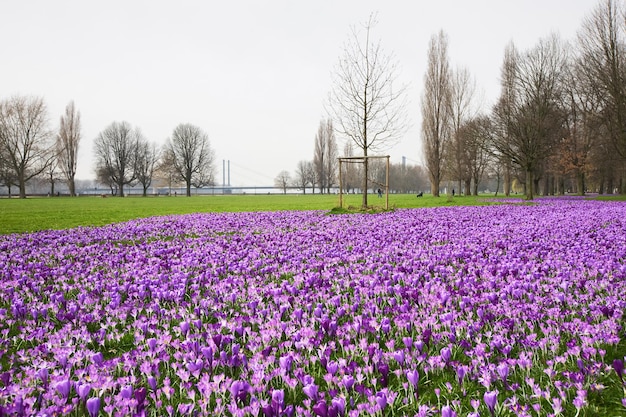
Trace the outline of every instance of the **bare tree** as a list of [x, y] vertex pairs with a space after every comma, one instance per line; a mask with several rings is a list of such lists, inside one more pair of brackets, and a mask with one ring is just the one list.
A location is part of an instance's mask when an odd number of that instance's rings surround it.
[[315, 139], [315, 146], [313, 163], [313, 167], [319, 188], [321, 193], [330, 193], [330, 188], [335, 184], [337, 173], [337, 160], [338, 156], [337, 145], [332, 120], [321, 121]]
[[337, 183], [338, 167], [338, 149], [332, 120], [328, 120], [326, 125], [327, 139], [325, 162], [325, 175], [326, 191], [329, 195], [331, 187]]
[[136, 167], [135, 166], [137, 180], [142, 186], [143, 191], [142, 193], [143, 197], [147, 196], [147, 189], [151, 186], [155, 171], [160, 155], [156, 143], [147, 141], [138, 131], [139, 139], [137, 152]]
[[[315, 137], [315, 143], [313, 165], [316, 177], [318, 180], [318, 185], [322, 195], [326, 186], [325, 182], [326, 176], [325, 172], [326, 166], [325, 162], [326, 154], [326, 148], [328, 144], [327, 137], [327, 122], [321, 121], [320, 122], [317, 133]], [[304, 161], [300, 161], [299, 165]]]
[[288, 171], [284, 170], [277, 175], [277, 176], [274, 181], [275, 187], [282, 189], [284, 195], [285, 194], [286, 194], [288, 188], [291, 182], [291, 177]]
[[136, 179], [136, 163], [138, 151], [139, 135], [137, 129], [133, 129], [128, 122], [114, 122], [102, 131], [95, 140], [94, 145], [96, 157], [96, 172], [98, 177], [103, 183], [116, 186], [120, 197], [124, 197], [124, 186], [132, 184]]
[[186, 195], [191, 197], [191, 186], [199, 187], [211, 184], [214, 180], [213, 176], [214, 168], [214, 152], [210, 146], [208, 135], [198, 127], [190, 124], [179, 124], [174, 130], [171, 138], [167, 140], [166, 149], [170, 154], [174, 163], [174, 167], [179, 176], [186, 184]]
[[112, 168], [107, 166], [98, 164], [96, 167], [96, 180], [101, 184], [109, 187], [111, 191], [111, 195], [116, 195], [118, 190], [118, 185], [113, 181]]
[[[451, 82], [451, 135], [449, 145], [447, 148], [447, 155], [443, 157], [447, 162], [447, 166], [446, 171], [448, 171], [450, 179], [458, 181], [458, 192], [461, 193], [463, 188], [462, 184], [470, 182], [472, 177], [471, 169], [467, 162], [466, 154], [468, 150], [464, 148], [464, 145], [469, 144], [461, 135], [461, 130], [464, 125], [476, 115], [474, 104], [476, 88], [475, 82], [466, 68], [460, 68], [452, 73]], [[465, 190], [466, 195], [470, 195], [470, 187], [466, 185]]]
[[448, 58], [448, 43], [446, 34], [441, 30], [436, 36], [431, 37], [428, 54], [428, 62], [427, 71], [424, 78], [424, 91], [421, 102], [422, 122], [422, 142], [431, 184], [431, 193], [435, 196], [439, 196], [439, 186], [443, 177], [444, 159], [451, 134], [452, 98], [451, 75]]
[[160, 156], [157, 165], [155, 169], [156, 177], [161, 180], [167, 183], [168, 187], [168, 195], [172, 195], [172, 188], [174, 184], [179, 182], [181, 179], [175, 168], [174, 157], [172, 153], [168, 151], [166, 144], [158, 152]]
[[601, 114], [616, 150], [622, 158], [626, 158], [626, 25], [624, 4], [616, 0], [602, 0], [592, 12], [584, 21], [578, 36], [578, 45], [581, 55], [580, 68], [582, 76], [586, 78], [589, 90], [594, 93], [601, 106]]
[[312, 189], [314, 189], [317, 178], [317, 174], [313, 162], [309, 161], [299, 161], [296, 169], [294, 181], [294, 185], [303, 191], [303, 194], [306, 194], [306, 189], [308, 185], [311, 185]]
[[[457, 134], [462, 152], [461, 158], [464, 169], [467, 173], [465, 180], [465, 188], [467, 196], [471, 192], [474, 196], [478, 194], [478, 187], [488, 166], [491, 162], [489, 149], [493, 140], [493, 129], [491, 121], [487, 116], [475, 116], [464, 123], [460, 128]], [[473, 188], [470, 187], [473, 182]]]
[[407, 164], [394, 164], [390, 164], [389, 173], [390, 192], [401, 193], [418, 193], [423, 192], [428, 185], [428, 175], [422, 166]]
[[566, 70], [567, 58], [566, 50], [556, 35], [540, 41], [536, 46], [522, 56], [505, 57], [503, 68], [505, 83], [500, 100], [495, 110], [497, 119], [504, 125], [503, 134], [495, 137], [494, 144], [498, 151], [524, 170], [525, 174], [525, 191], [527, 199], [533, 199], [536, 185], [535, 180], [545, 158], [549, 156], [563, 129], [565, 114], [561, 106], [564, 89], [562, 76]]
[[53, 157], [52, 134], [48, 127], [47, 108], [42, 98], [37, 97], [15, 96], [9, 99], [0, 101], [0, 152], [3, 156], [5, 169], [13, 173], [15, 181], [19, 189], [20, 198], [26, 198], [26, 183], [43, 172], [47, 167]]
[[567, 117], [565, 121], [566, 133], [557, 145], [557, 152], [552, 161], [554, 169], [563, 176], [572, 175], [575, 179], [575, 190], [580, 195], [585, 195], [587, 176], [591, 168], [591, 160], [590, 155], [593, 147], [597, 145], [604, 137], [609, 137], [605, 133], [606, 129], [601, 112], [601, 99], [597, 96], [596, 79], [589, 79], [586, 67], [587, 63], [583, 54], [576, 59], [570, 67], [566, 74], [565, 92], [563, 106], [567, 111]]
[[8, 162], [9, 158], [6, 149], [2, 146], [2, 142], [0, 142], [0, 185], [7, 187], [8, 195], [10, 198], [12, 194], [12, 187], [17, 186], [17, 178], [14, 171], [10, 167]]
[[59, 162], [57, 157], [53, 157], [49, 162], [46, 168], [43, 173], [47, 182], [50, 184], [50, 188], [49, 195], [54, 197], [55, 193], [55, 186], [57, 182], [61, 180], [60, 176], [59, 167]]
[[[359, 165], [352, 163], [346, 163], [343, 170], [342, 174], [344, 186], [344, 191], [348, 193], [355, 188], [359, 181], [360, 175], [361, 174], [359, 170], [360, 164]], [[350, 157], [354, 156], [354, 151], [353, 142], [347, 141], [344, 146], [344, 157]]]
[[60, 121], [59, 131], [56, 138], [56, 147], [58, 163], [68, 185], [70, 196], [76, 196], [75, 177], [77, 169], [77, 161], [79, 146], [81, 139], [81, 118], [80, 113], [75, 108], [74, 102], [72, 100], [66, 107], [65, 114], [61, 116]]
[[[344, 48], [344, 52], [333, 75], [333, 87], [329, 97], [329, 109], [337, 131], [357, 146], [366, 158], [370, 152], [375, 152], [392, 146], [406, 130], [406, 86], [397, 84], [398, 67], [392, 55], [385, 55], [380, 43], [371, 39], [371, 32], [375, 24], [375, 18], [373, 14], [360, 32], [353, 28], [352, 38]], [[361, 182], [363, 195], [362, 205], [367, 207], [368, 173], [368, 163], [365, 157]]]

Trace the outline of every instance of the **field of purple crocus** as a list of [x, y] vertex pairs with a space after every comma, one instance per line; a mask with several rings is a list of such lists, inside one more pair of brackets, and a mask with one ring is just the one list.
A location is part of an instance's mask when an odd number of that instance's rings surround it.
[[626, 307], [626, 205], [622, 203], [551, 199], [533, 205], [511, 204], [477, 207], [402, 210], [374, 215], [329, 215], [320, 211], [204, 214], [150, 218], [98, 228], [80, 228], [0, 237], [0, 415], [123, 416], [127, 415], [340, 416], [374, 415], [395, 416], [563, 416], [624, 415], [624, 311]]

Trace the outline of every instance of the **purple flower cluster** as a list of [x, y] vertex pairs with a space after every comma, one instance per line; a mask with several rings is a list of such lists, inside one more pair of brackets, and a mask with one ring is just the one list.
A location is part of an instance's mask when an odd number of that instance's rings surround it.
[[0, 237], [0, 415], [120, 415], [347, 416], [383, 414], [427, 416], [500, 415], [501, 411], [517, 416], [579, 413], [600, 390], [623, 390], [623, 358], [606, 353], [621, 343], [626, 303], [626, 204], [556, 199], [538, 204], [403, 210], [383, 214], [331, 216], [319, 211], [201, 214], [143, 219], [109, 226]]

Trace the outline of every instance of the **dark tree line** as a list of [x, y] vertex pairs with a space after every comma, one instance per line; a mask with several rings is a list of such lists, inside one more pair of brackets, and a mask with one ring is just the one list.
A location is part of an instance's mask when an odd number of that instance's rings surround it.
[[488, 114], [461, 113], [459, 105], [468, 89], [458, 88], [458, 73], [448, 69], [447, 40], [444, 33], [432, 38], [422, 104], [422, 140], [433, 194], [437, 195], [443, 180], [458, 182], [458, 190], [475, 194], [482, 178], [488, 175], [503, 183], [505, 193], [510, 194], [512, 182], [521, 182], [525, 196], [531, 200], [536, 194], [561, 194], [567, 192], [582, 194], [589, 190], [605, 193], [626, 192], [626, 25], [624, 5], [614, 0], [602, 0], [583, 21], [576, 40], [568, 44], [555, 35], [539, 40], [535, 46], [525, 51], [519, 51], [512, 42], [507, 46], [501, 68], [501, 91], [497, 102]]

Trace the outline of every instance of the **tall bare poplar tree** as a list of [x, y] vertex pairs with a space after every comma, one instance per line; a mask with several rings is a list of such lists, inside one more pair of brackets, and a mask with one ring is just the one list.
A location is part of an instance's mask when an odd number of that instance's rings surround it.
[[75, 183], [75, 178], [77, 167], [77, 161], [79, 146], [81, 138], [81, 118], [80, 113], [75, 108], [74, 102], [72, 100], [66, 107], [64, 115], [61, 116], [60, 121], [59, 131], [56, 138], [56, 145], [58, 164], [64, 176], [68, 186], [70, 195], [76, 196]]
[[337, 161], [338, 156], [337, 145], [332, 120], [321, 121], [315, 139], [315, 147], [314, 152], [313, 165], [320, 193], [330, 192], [330, 188], [334, 185], [336, 179], [338, 162]]
[[190, 124], [179, 124], [174, 130], [166, 145], [166, 152], [169, 153], [174, 165], [175, 170], [180, 177], [186, 184], [186, 195], [191, 197], [191, 186], [199, 187], [213, 183], [214, 160], [215, 156], [209, 142], [208, 134], [198, 127]]
[[362, 205], [367, 207], [368, 173], [367, 156], [371, 153], [392, 146], [406, 130], [406, 105], [405, 86], [397, 84], [398, 67], [392, 55], [385, 55], [380, 43], [372, 40], [372, 30], [375, 24], [375, 18], [373, 14], [360, 32], [353, 28], [352, 38], [348, 43], [333, 75], [333, 86], [329, 99], [329, 107], [337, 132], [352, 141], [361, 151], [365, 158], [361, 183], [361, 187], [363, 194]]
[[435, 196], [439, 196], [439, 186], [443, 176], [444, 158], [451, 134], [451, 100], [452, 96], [451, 77], [447, 51], [448, 43], [446, 34], [441, 30], [437, 35], [431, 37], [428, 54], [428, 65], [424, 80], [424, 91], [421, 102], [422, 122], [422, 142], [431, 184], [431, 193]]
[[[458, 192], [461, 193], [463, 181], [466, 183], [472, 179], [471, 169], [467, 163], [465, 144], [469, 146], [469, 142], [461, 134], [461, 130], [464, 125], [475, 116], [474, 101], [475, 97], [476, 85], [467, 68], [459, 68], [452, 73], [451, 82], [451, 136], [447, 154], [444, 158], [447, 162], [446, 170], [450, 173], [449, 178], [458, 180]], [[466, 185], [465, 190], [466, 195], [470, 195], [470, 187]]]
[[38, 97], [15, 96], [9, 99], [0, 101], [0, 151], [5, 169], [13, 174], [13, 178], [19, 189], [20, 198], [26, 198], [26, 182], [44, 172], [54, 157], [52, 135], [48, 127], [47, 108], [42, 98]]

